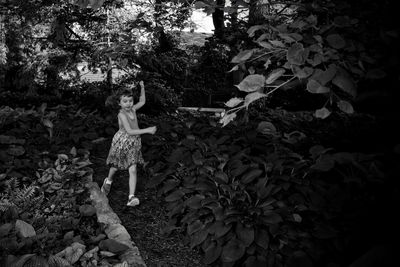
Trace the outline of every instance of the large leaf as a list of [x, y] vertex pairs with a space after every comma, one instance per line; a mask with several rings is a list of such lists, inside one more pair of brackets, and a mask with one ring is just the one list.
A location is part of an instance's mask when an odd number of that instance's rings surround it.
[[314, 70], [313, 68], [309, 67], [302, 68], [296, 65], [292, 65], [291, 68], [294, 75], [295, 76], [300, 79], [306, 78], [313, 74]]
[[354, 113], [354, 110], [352, 104], [347, 101], [341, 100], [337, 102], [337, 107], [338, 105], [339, 109], [348, 114], [350, 114]]
[[237, 235], [239, 240], [241, 240], [246, 247], [250, 246], [253, 243], [254, 239], [254, 229], [252, 226], [248, 227], [246, 227], [241, 223], [239, 222], [236, 227], [236, 235]]
[[198, 231], [191, 237], [191, 241], [190, 246], [192, 248], [197, 247], [195, 246], [199, 245], [204, 242], [204, 241], [207, 237], [208, 233], [205, 229]]
[[261, 247], [265, 249], [268, 249], [269, 243], [270, 238], [269, 235], [268, 231], [264, 229], [258, 229], [257, 233], [255, 237], [255, 243]]
[[295, 43], [288, 49], [286, 57], [288, 62], [291, 64], [298, 65], [303, 65], [308, 57], [309, 51], [308, 49], [304, 49], [303, 45], [300, 43]]
[[277, 80], [279, 78], [285, 73], [285, 69], [281, 68], [279, 68], [274, 70], [268, 75], [268, 76], [265, 82], [266, 84], [270, 84]]
[[327, 118], [331, 113], [332, 112], [328, 110], [328, 109], [324, 107], [315, 111], [315, 117], [323, 119]]
[[344, 47], [345, 47], [346, 43], [344, 39], [338, 34], [329, 34], [326, 39], [329, 45], [334, 48], [336, 49], [340, 49]]
[[205, 197], [202, 195], [195, 195], [193, 196], [187, 200], [186, 200], [185, 204], [189, 207], [193, 209], [198, 209], [202, 207], [202, 203], [201, 205], [202, 199], [203, 201]]
[[315, 69], [315, 71], [311, 78], [317, 81], [322, 85], [324, 86], [334, 78], [337, 72], [337, 68], [335, 64], [330, 64], [327, 70], [324, 71], [320, 69]]
[[260, 169], [251, 169], [251, 170], [242, 176], [241, 181], [242, 183], [246, 184], [251, 182], [262, 174], [263, 171]]
[[196, 232], [200, 230], [204, 227], [204, 224], [199, 220], [197, 220], [195, 221], [189, 225], [188, 226], [187, 228], [187, 232], [190, 236], [191, 235]]
[[222, 247], [218, 244], [215, 243], [217, 242], [211, 242], [211, 244], [205, 249], [204, 262], [204, 263], [209, 264], [210, 264], [217, 260], [221, 254], [222, 250]]
[[236, 98], [232, 98], [227, 102], [225, 104], [226, 106], [232, 108], [236, 106], [242, 102], [244, 101], [244, 99], [235, 97]]
[[228, 124], [236, 118], [237, 114], [235, 113], [229, 113], [231, 114], [226, 114], [220, 119], [219, 123], [222, 123], [222, 127], [226, 126]]
[[249, 49], [251, 50], [246, 50], [242, 51], [234, 57], [231, 61], [231, 63], [241, 63], [249, 59], [252, 55], [254, 51], [253, 49]]
[[263, 75], [257, 74], [252, 74], [254, 75], [249, 75], [244, 79], [241, 81], [239, 85], [234, 85], [240, 90], [246, 92], [252, 92], [256, 91], [260, 89], [264, 86], [265, 82], [265, 78]]
[[317, 94], [327, 93], [331, 91], [330, 90], [328, 87], [323, 86], [319, 83], [316, 81], [312, 79], [309, 79], [308, 81], [306, 90], [310, 92], [310, 93]]
[[268, 27], [265, 25], [253, 25], [255, 26], [251, 26], [247, 31], [247, 32], [249, 36], [250, 37], [254, 37], [256, 31], [261, 29], [265, 29]]
[[218, 238], [223, 236], [229, 232], [231, 230], [232, 226], [231, 224], [227, 225], [222, 221], [215, 221], [213, 225], [207, 229], [210, 234], [213, 234]]
[[166, 197], [165, 196], [165, 200], [168, 202], [172, 202], [180, 199], [186, 194], [181, 190], [179, 189], [170, 194]]
[[251, 93], [247, 95], [246, 94], [244, 105], [247, 107], [253, 102], [259, 99], [267, 96], [268, 95], [261, 93], [257, 92], [253, 92]]
[[282, 217], [277, 213], [273, 212], [267, 212], [261, 217], [263, 222], [266, 224], [277, 224], [283, 221]]
[[345, 92], [352, 96], [352, 97], [356, 97], [357, 94], [355, 85], [351, 77], [343, 68], [339, 68], [338, 71], [332, 81], [332, 83], [339, 87], [341, 89]]
[[234, 238], [228, 241], [228, 242], [223, 248], [221, 256], [221, 260], [224, 262], [234, 262], [238, 260], [244, 255], [245, 251], [245, 247], [242, 243], [242, 242]]
[[219, 183], [222, 184], [227, 184], [229, 182], [229, 178], [227, 174], [226, 173], [221, 171], [217, 171], [214, 175], [214, 180]]

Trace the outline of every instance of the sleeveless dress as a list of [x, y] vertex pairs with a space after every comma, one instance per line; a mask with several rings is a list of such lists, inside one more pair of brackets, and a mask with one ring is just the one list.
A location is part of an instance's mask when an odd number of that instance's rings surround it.
[[[115, 134], [113, 138], [110, 150], [106, 162], [106, 164], [116, 168], [120, 170], [127, 170], [131, 166], [135, 164], [143, 164], [144, 162], [141, 151], [141, 139], [140, 135], [129, 135], [126, 131], [119, 119], [118, 118], [119, 126], [119, 130]], [[139, 129], [136, 115], [136, 111], [133, 109], [134, 118], [132, 119], [126, 114], [129, 124], [132, 129]]]

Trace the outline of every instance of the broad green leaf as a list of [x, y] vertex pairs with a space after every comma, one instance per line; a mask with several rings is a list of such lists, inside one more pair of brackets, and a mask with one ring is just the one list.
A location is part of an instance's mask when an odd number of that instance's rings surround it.
[[269, 40], [269, 42], [273, 45], [277, 47], [283, 48], [286, 47], [284, 43], [280, 41], [274, 40]]
[[269, 245], [269, 241], [270, 239], [268, 231], [264, 229], [258, 229], [258, 230], [255, 237], [255, 243], [261, 247], [265, 249], [268, 249]]
[[198, 209], [202, 207], [201, 201], [205, 199], [206, 198], [202, 195], [195, 195], [185, 201], [186, 206], [187, 206], [193, 209]]
[[251, 182], [262, 174], [263, 171], [259, 169], [251, 169], [251, 170], [242, 176], [241, 181], [242, 183], [246, 184]]
[[228, 71], [228, 73], [234, 71], [238, 70], [239, 69], [239, 65], [235, 65], [232, 69]]
[[234, 57], [231, 61], [231, 63], [241, 63], [247, 60], [252, 56], [254, 49], [250, 49], [252, 50], [246, 50], [242, 51]]
[[386, 77], [386, 72], [380, 69], [371, 69], [373, 70], [369, 70], [366, 74], [365, 78], [367, 79], [371, 79], [373, 80], [377, 79], [381, 79], [385, 77]]
[[271, 50], [273, 49], [273, 46], [269, 43], [265, 41], [256, 42], [259, 43], [257, 44], [264, 48]]
[[272, 135], [276, 134], [277, 131], [275, 126], [271, 123], [271, 122], [263, 121], [259, 123], [257, 127], [257, 131], [263, 134], [272, 134]]
[[280, 68], [273, 70], [268, 76], [268, 77], [265, 82], [266, 84], [270, 84], [277, 80], [279, 78], [285, 73], [285, 69], [281, 68]]
[[223, 236], [228, 233], [231, 229], [232, 228], [232, 224], [224, 225], [226, 224], [222, 221], [215, 221], [213, 225], [207, 229], [210, 234], [213, 234], [218, 238]]
[[310, 167], [311, 169], [320, 171], [325, 172], [330, 170], [334, 167], [335, 163], [334, 160], [331, 155], [322, 155], [315, 161], [317, 162]]
[[204, 242], [207, 237], [208, 233], [204, 228], [203, 230], [197, 231], [191, 238], [191, 242], [190, 246], [192, 249], [198, 245], [199, 245]]
[[291, 43], [296, 42], [296, 40], [288, 34], [286, 33], [280, 33], [279, 36], [281, 38], [287, 43]]
[[200, 230], [204, 227], [204, 224], [199, 220], [197, 220], [192, 223], [188, 225], [187, 229], [187, 233], [190, 235], [191, 235], [196, 232]]
[[288, 62], [291, 64], [298, 65], [303, 65], [308, 57], [309, 52], [308, 48], [306, 51], [301, 43], [295, 43], [288, 49], [286, 57]]
[[273, 212], [266, 212], [261, 218], [264, 223], [269, 224], [277, 224], [283, 221], [282, 217], [277, 213]]
[[198, 165], [203, 165], [203, 162], [204, 160], [203, 156], [199, 150], [196, 150], [192, 155], [192, 159], [195, 164]]
[[356, 97], [357, 93], [356, 91], [356, 87], [350, 75], [344, 69], [340, 68], [339, 68], [337, 72], [335, 77], [333, 78], [332, 83], [337, 86], [342, 90], [352, 96], [352, 97]]
[[314, 69], [310, 67], [308, 67], [302, 68], [296, 65], [292, 65], [291, 68], [294, 75], [295, 76], [300, 79], [303, 79], [309, 77], [312, 73], [313, 75]]
[[229, 113], [231, 114], [226, 114], [220, 119], [221, 120], [218, 122], [223, 124], [222, 127], [226, 126], [228, 124], [235, 119], [237, 115], [235, 114], [237, 113]]
[[346, 43], [344, 39], [338, 34], [329, 34], [326, 39], [329, 45], [334, 48], [336, 49], [340, 49], [345, 47]]
[[330, 92], [330, 89], [327, 87], [323, 86], [316, 81], [312, 79], [309, 79], [307, 85], [307, 89], [305, 89], [311, 93], [315, 94], [319, 94], [326, 93]]
[[205, 249], [204, 262], [204, 263], [209, 264], [213, 263], [214, 262], [218, 259], [221, 254], [222, 250], [222, 247], [218, 244], [215, 242], [211, 242], [211, 244]]
[[301, 19], [298, 19], [296, 20], [288, 26], [292, 28], [296, 28], [301, 30], [303, 28], [308, 25], [308, 23]]
[[315, 111], [315, 117], [323, 119], [327, 118], [331, 113], [327, 108], [324, 107]]
[[250, 37], [254, 37], [256, 31], [262, 29], [266, 29], [266, 26], [264, 25], [253, 25], [255, 26], [251, 26], [247, 31], [247, 32], [249, 36]]
[[350, 26], [350, 20], [348, 16], [336, 16], [334, 19], [333, 24], [337, 27], [346, 27]]
[[[261, 35], [259, 35], [261, 36], [257, 38], [256, 42], [258, 43], [262, 41], [263, 41], [269, 37], [269, 34], [265, 33]], [[272, 46], [270, 45], [271, 50], [272, 48]]]
[[217, 171], [214, 175], [214, 179], [219, 183], [226, 184], [229, 182], [229, 178], [227, 174], [226, 173], [221, 171]]
[[235, 97], [236, 98], [231, 98], [227, 103], [226, 101], [225, 105], [231, 108], [235, 107], [236, 106], [245, 100], [243, 98], [239, 98]]
[[241, 240], [246, 247], [250, 246], [253, 242], [254, 240], [254, 229], [252, 226], [248, 227], [245, 226], [241, 223], [239, 221], [236, 227], [236, 234], [239, 240]]
[[296, 40], [296, 41], [300, 41], [304, 38], [303, 37], [301, 34], [297, 33], [290, 33], [289, 36], [290, 36]]
[[178, 189], [177, 190], [165, 197], [165, 199], [167, 202], [171, 202], [181, 199], [185, 194], [182, 190]]
[[240, 259], [245, 253], [245, 246], [242, 244], [243, 243], [235, 238], [233, 238], [228, 241], [228, 242], [223, 248], [221, 256], [221, 260], [224, 262], [234, 262]]
[[317, 81], [323, 86], [324, 86], [334, 78], [337, 73], [337, 69], [338, 70], [335, 64], [330, 64], [327, 70], [324, 71], [320, 69], [319, 68], [315, 69], [314, 73], [311, 78]]
[[246, 95], [244, 103], [245, 106], [247, 107], [253, 102], [263, 97], [265, 97], [268, 95], [261, 93], [257, 92], [253, 92]]
[[263, 88], [263, 87], [265, 83], [265, 78], [263, 75], [257, 74], [252, 74], [254, 75], [249, 75], [244, 78], [240, 83], [239, 85], [234, 85], [240, 90], [246, 92], [253, 92]]
[[348, 114], [350, 114], [354, 113], [354, 111], [353, 107], [350, 102], [343, 100], [341, 100], [337, 102], [337, 107], [338, 105], [339, 109]]

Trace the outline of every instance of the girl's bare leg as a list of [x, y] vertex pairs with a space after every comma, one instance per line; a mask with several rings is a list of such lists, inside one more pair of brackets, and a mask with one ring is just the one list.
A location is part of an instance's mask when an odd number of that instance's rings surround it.
[[129, 196], [134, 195], [135, 195], [136, 186], [137, 180], [137, 169], [136, 164], [135, 164], [130, 167], [129, 168]]
[[118, 169], [114, 167], [110, 167], [109, 173], [107, 178], [109, 181], [113, 181], [113, 177], [117, 170]]

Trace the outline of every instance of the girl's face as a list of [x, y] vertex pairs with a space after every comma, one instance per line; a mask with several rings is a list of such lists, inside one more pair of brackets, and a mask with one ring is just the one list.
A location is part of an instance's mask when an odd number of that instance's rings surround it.
[[132, 108], [133, 104], [133, 97], [131, 96], [124, 96], [124, 95], [120, 97], [120, 101], [119, 104], [122, 109], [129, 110]]

